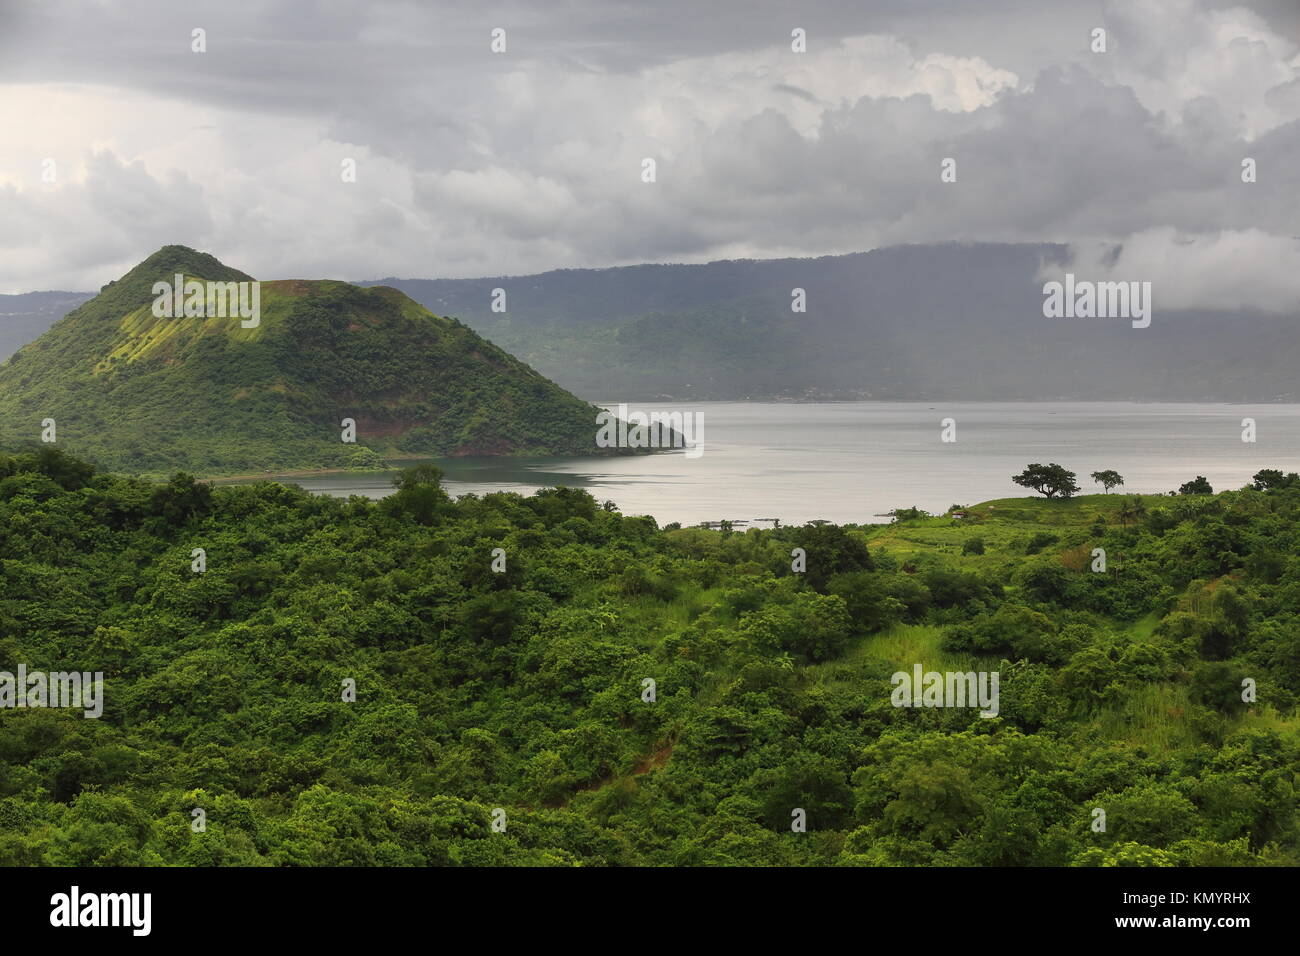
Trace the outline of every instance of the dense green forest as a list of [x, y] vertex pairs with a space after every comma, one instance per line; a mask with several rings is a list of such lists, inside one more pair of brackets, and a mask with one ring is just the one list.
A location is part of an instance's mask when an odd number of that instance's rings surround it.
[[[260, 283], [260, 317], [246, 328], [238, 317], [154, 316], [153, 284], [173, 281], [175, 274], [210, 282], [252, 282], [249, 276], [184, 246], [166, 246], [60, 321], [41, 337], [0, 364], [0, 440], [11, 445], [37, 440], [47, 419], [54, 423], [58, 444], [104, 468], [161, 477], [181, 469], [210, 476], [324, 468], [381, 468], [385, 459], [473, 455], [596, 454], [596, 408], [566, 392], [456, 320], [435, 316], [393, 288], [362, 288], [338, 281], [284, 280]], [[354, 440], [344, 441], [344, 419], [354, 422]]]
[[[162, 484], [104, 473], [50, 447], [0, 456], [0, 669], [103, 671], [105, 708], [98, 720], [67, 709], [0, 709], [0, 864], [485, 865], [918, 865], [1294, 865], [1300, 861], [1296, 784], [1300, 766], [1300, 488], [1270, 486], [1205, 495], [1009, 499], [966, 508], [964, 517], [903, 517], [888, 526], [808, 526], [739, 532], [658, 526], [572, 489], [449, 499], [428, 466], [403, 472], [395, 494], [379, 502], [314, 496], [278, 483], [213, 488], [181, 474]], [[892, 706], [890, 675], [920, 666], [1000, 672], [1000, 712]], [[806, 571], [792, 573], [793, 550], [806, 551]], [[1092, 571], [1095, 548], [1108, 552], [1106, 571]], [[805, 811], [807, 832], [792, 831], [793, 811]], [[1242, 701], [1245, 678], [1257, 685], [1257, 700]]]

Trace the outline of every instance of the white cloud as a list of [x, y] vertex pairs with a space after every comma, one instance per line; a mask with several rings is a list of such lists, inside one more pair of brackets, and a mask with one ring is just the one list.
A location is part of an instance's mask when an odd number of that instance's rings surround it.
[[1059, 280], [1062, 272], [1073, 271], [1077, 278], [1093, 281], [1151, 281], [1152, 299], [1157, 310], [1203, 309], [1222, 310], [1254, 309], [1272, 313], [1294, 314], [1300, 299], [1300, 238], [1282, 237], [1255, 230], [1227, 231], [1212, 235], [1185, 234], [1168, 227], [1143, 231], [1126, 239], [1117, 251], [1113, 243], [1096, 242], [1072, 245], [1067, 266], [1044, 269], [1039, 278]]
[[1260, 16], [1247, 8], [1205, 9], [1193, 0], [1109, 0], [1104, 18], [1115, 30], [1115, 49], [1106, 55], [1117, 81], [1131, 87], [1145, 107], [1154, 113], [1164, 113], [1170, 121], [1179, 122], [1185, 110], [1203, 98], [1219, 104], [1223, 118], [1235, 134], [1251, 140], [1283, 124], [1300, 118], [1299, 102], [1276, 95], [1300, 77], [1300, 50], [1296, 43], [1274, 32]]

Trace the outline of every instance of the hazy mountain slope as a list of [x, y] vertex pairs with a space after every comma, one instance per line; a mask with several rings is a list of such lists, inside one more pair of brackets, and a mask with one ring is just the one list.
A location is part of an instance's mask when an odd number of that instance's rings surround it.
[[[1279, 317], [1237, 312], [1182, 312], [1162, 309], [1160, 288], [1153, 289], [1155, 311], [1150, 328], [1135, 329], [1124, 319], [1045, 319], [1040, 268], [1048, 263], [1059, 276], [1065, 249], [1054, 245], [947, 244], [899, 247], [837, 257], [558, 271], [533, 276], [466, 280], [383, 280], [431, 308], [456, 315], [567, 388], [592, 399], [829, 397], [916, 400], [1041, 400], [1045, 399], [1263, 401], [1300, 399], [1293, 368], [1300, 357], [1300, 315]], [[490, 311], [494, 288], [506, 290], [507, 313]], [[807, 313], [791, 312], [793, 288], [806, 291]]]
[[33, 341], [68, 312], [92, 297], [92, 293], [50, 291], [26, 293], [18, 295], [0, 295], [0, 362], [27, 343]]

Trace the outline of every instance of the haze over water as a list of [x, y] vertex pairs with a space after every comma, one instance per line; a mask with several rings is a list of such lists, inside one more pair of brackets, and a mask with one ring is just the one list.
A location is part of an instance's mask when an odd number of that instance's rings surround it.
[[[704, 448], [701, 456], [690, 459], [680, 451], [647, 455], [574, 459], [438, 459], [446, 473], [445, 488], [454, 495], [510, 490], [525, 494], [559, 484], [587, 489], [598, 501], [613, 500], [624, 514], [650, 514], [662, 523], [695, 524], [705, 520], [776, 518], [789, 525], [822, 518], [837, 523], [883, 522], [883, 512], [913, 505], [939, 514], [952, 505], [1033, 494], [1009, 480], [1031, 462], [1056, 462], [1077, 473], [1082, 495], [1101, 491], [1088, 476], [1090, 472], [1114, 468], [1126, 478], [1121, 492], [1164, 493], [1201, 474], [1218, 490], [1242, 487], [1261, 467], [1300, 471], [1300, 405], [1081, 403], [779, 403], [705, 402], [684, 404], [634, 403], [630, 409], [693, 412], [704, 416]], [[314, 492], [380, 498], [392, 492], [389, 475], [345, 473], [287, 480]], [[941, 419], [956, 419], [957, 442], [941, 443]], [[1256, 419], [1257, 442], [1242, 442], [1242, 418]]]

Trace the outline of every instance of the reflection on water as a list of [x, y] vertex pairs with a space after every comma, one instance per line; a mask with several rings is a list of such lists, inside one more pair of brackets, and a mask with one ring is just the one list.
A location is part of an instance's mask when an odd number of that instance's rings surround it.
[[[516, 491], [527, 495], [539, 488], [561, 486], [588, 487], [597, 476], [551, 469], [556, 464], [590, 463], [592, 459], [563, 459], [454, 458], [426, 460], [442, 469], [445, 475], [444, 484], [448, 491], [457, 495], [469, 493], [482, 494], [498, 491]], [[322, 492], [340, 496], [359, 495], [375, 499], [384, 497], [393, 492], [393, 477], [399, 472], [395, 470], [387, 472], [343, 472], [305, 477], [281, 476], [266, 476], [270, 479], [298, 485], [309, 491]], [[402, 467], [411, 467], [424, 462], [414, 460], [402, 463]]]
[[[625, 514], [652, 514], [662, 523], [779, 517], [787, 525], [820, 518], [843, 523], [881, 521], [883, 512], [913, 505], [938, 513], [953, 505], [1028, 494], [1009, 480], [1030, 462], [1057, 462], [1076, 472], [1084, 494], [1099, 491], [1087, 476], [1094, 470], [1116, 469], [1127, 479], [1120, 491], [1163, 493], [1200, 474], [1218, 490], [1241, 487], [1262, 467], [1300, 470], [1300, 406], [1102, 403], [795, 403], [638, 404], [640, 410], [692, 411], [708, 419], [703, 455], [690, 459], [681, 451], [622, 457], [521, 459], [468, 458], [436, 460], [451, 495], [508, 491], [524, 494], [559, 484], [586, 489], [599, 501], [614, 500]], [[391, 473], [340, 473], [284, 480], [314, 492], [380, 498], [392, 492]], [[940, 442], [941, 419], [950, 417], [957, 421], [957, 443]], [[1256, 418], [1258, 442], [1241, 441], [1241, 419]]]

